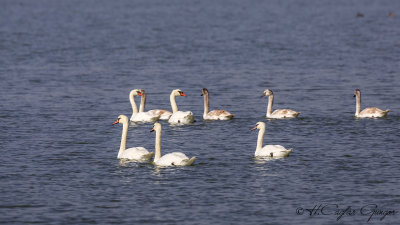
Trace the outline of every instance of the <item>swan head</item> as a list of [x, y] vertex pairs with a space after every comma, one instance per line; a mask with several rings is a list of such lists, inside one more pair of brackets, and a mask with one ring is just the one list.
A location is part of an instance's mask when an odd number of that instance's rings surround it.
[[117, 119], [113, 124], [114, 125], [119, 123], [126, 124], [124, 123], [129, 123], [129, 120], [127, 116], [123, 115], [119, 115]]
[[157, 133], [160, 129], [161, 131], [161, 124], [157, 122], [156, 122], [153, 127], [150, 131], [150, 132], [157, 131]]
[[360, 96], [360, 90], [359, 89], [355, 89], [354, 94], [354, 96], [352, 97]]
[[272, 90], [268, 89], [266, 89], [263, 93], [261, 97], [268, 96], [274, 95], [273, 94]]
[[141, 95], [140, 92], [141, 94], [141, 89], [133, 89], [132, 91], [131, 89], [130, 96], [136, 96]]
[[171, 95], [178, 96], [186, 96], [186, 94], [184, 94], [180, 89], [176, 89], [172, 91]]
[[204, 96], [209, 94], [208, 90], [205, 88], [204, 89], [203, 87], [201, 96]]
[[142, 89], [137, 89], [138, 91], [137, 90], [137, 95], [142, 96], [143, 96], [145, 95], [145, 91]]
[[259, 122], [251, 129], [253, 130], [265, 128], [265, 126], [266, 126], [264, 122]]

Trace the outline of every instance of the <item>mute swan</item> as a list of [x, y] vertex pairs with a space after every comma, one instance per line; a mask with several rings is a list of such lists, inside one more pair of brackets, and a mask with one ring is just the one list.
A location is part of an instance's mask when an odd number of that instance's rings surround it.
[[356, 97], [356, 108], [355, 117], [362, 118], [370, 118], [381, 117], [385, 117], [390, 110], [388, 109], [387, 109], [384, 111], [378, 108], [374, 107], [366, 108], [362, 111], [361, 110], [361, 93], [359, 89], [356, 89], [354, 92], [354, 97]]
[[156, 131], [155, 151], [154, 164], [158, 166], [188, 166], [192, 165], [196, 158], [194, 157], [190, 158], [190, 159], [183, 153], [179, 152], [175, 152], [167, 154], [163, 156], [161, 156], [161, 140], [162, 128], [160, 123], [155, 123], [154, 126], [150, 132]]
[[[167, 120], [171, 117], [172, 113], [166, 110], [160, 109], [153, 109], [155, 110], [150, 110], [146, 112], [148, 114], [154, 117], [159, 117], [160, 120]], [[139, 112], [144, 112], [145, 108], [146, 100], [146, 94], [144, 90], [143, 89], [139, 89], [141, 90], [137, 94], [141, 96], [141, 103], [140, 107]]]
[[272, 90], [268, 89], [266, 89], [261, 97], [265, 96], [269, 96], [268, 103], [267, 111], [266, 116], [268, 118], [280, 119], [287, 118], [295, 118], [301, 113], [288, 109], [278, 109], [273, 112], [272, 113], [272, 109], [274, 98], [274, 96]]
[[210, 112], [209, 111], [209, 93], [207, 89], [203, 87], [201, 96], [204, 96], [204, 108], [203, 119], [206, 120], [228, 120], [232, 119], [234, 115], [225, 110], [214, 110]]
[[140, 113], [138, 110], [136, 104], [134, 100], [134, 97], [139, 95], [140, 91], [140, 89], [135, 89], [131, 91], [129, 95], [129, 99], [132, 107], [132, 115], [130, 119], [131, 121], [136, 122], [153, 122], [158, 120], [160, 116], [151, 115], [151, 114], [144, 112], [144, 108], [145, 102], [144, 104], [145, 99], [142, 98], [141, 101], [140, 110], [142, 110]]
[[170, 101], [172, 109], [172, 115], [169, 119], [168, 122], [172, 124], [189, 124], [194, 122], [194, 117], [192, 112], [190, 111], [182, 112], [184, 111], [178, 111], [178, 108], [175, 99], [176, 96], [186, 96], [180, 89], [176, 89], [172, 91], [170, 95]]
[[258, 157], [263, 157], [280, 158], [288, 156], [291, 153], [292, 149], [287, 149], [280, 145], [266, 145], [262, 147], [266, 126], [264, 122], [258, 122], [254, 128], [251, 129], [253, 130], [258, 129], [260, 130], [258, 136], [257, 143], [257, 147], [255, 152], [255, 156]]
[[124, 115], [120, 115], [117, 120], [112, 125], [116, 124], [121, 123], [123, 124], [123, 128], [121, 140], [120, 149], [117, 158], [122, 159], [127, 159], [139, 161], [146, 161], [151, 159], [151, 158], [154, 154], [153, 152], [149, 152], [143, 147], [137, 147], [126, 149], [127, 136], [129, 127], [129, 122], [128, 118]]

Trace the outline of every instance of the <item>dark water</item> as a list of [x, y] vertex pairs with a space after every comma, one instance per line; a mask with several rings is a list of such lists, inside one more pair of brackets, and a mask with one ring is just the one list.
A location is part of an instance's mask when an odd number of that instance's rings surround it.
[[[399, 181], [400, 101], [400, 1], [319, 1], [93, 1], [20, 1], [2, 0], [0, 10], [0, 191], [0, 224], [137, 224], [141, 223], [186, 224], [366, 224], [369, 217], [360, 213], [360, 207], [375, 203], [381, 211], [396, 210], [396, 215], [372, 216], [370, 224], [393, 224], [399, 221], [400, 201]], [[180, 109], [193, 111], [197, 121], [191, 126], [172, 127], [163, 122], [163, 152], [181, 151], [197, 158], [194, 166], [182, 168], [155, 168], [152, 164], [122, 163], [117, 159], [122, 126], [110, 126], [119, 114], [131, 115], [128, 92], [135, 88], [145, 89], [148, 94], [148, 109], [161, 108], [170, 109], [169, 94], [175, 88], [181, 88], [188, 96], [177, 100]], [[294, 149], [291, 156], [281, 160], [260, 161], [253, 158], [258, 133], [249, 131], [258, 120], [268, 123], [264, 144], [280, 144]], [[265, 120], [267, 100], [258, 98], [267, 87], [275, 91], [275, 108], [290, 108], [301, 112], [299, 120]], [[355, 101], [352, 96], [355, 88], [362, 89], [364, 107], [373, 106], [392, 109], [387, 119], [354, 119]], [[220, 122], [202, 122], [202, 87], [210, 89], [212, 109], [223, 108], [235, 114], [235, 120]], [[154, 150], [154, 134], [149, 132], [153, 124], [131, 126], [127, 146], [142, 146]], [[356, 209], [355, 215], [324, 215], [310, 216], [307, 210], [300, 216], [301, 208], [311, 208], [336, 203], [339, 209]], [[324, 214], [333, 214], [339, 212], [331, 205]], [[365, 17], [355, 17], [359, 11]], [[393, 11], [394, 17], [386, 16]]]

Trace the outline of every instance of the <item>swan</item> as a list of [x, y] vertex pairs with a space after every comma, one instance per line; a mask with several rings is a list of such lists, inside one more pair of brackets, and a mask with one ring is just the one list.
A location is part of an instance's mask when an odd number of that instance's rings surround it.
[[132, 115], [130, 119], [130, 121], [137, 122], [153, 122], [158, 120], [160, 116], [157, 116], [144, 112], [145, 99], [142, 98], [141, 101], [140, 110], [142, 110], [143, 111], [138, 111], [136, 104], [134, 100], [134, 97], [139, 95], [139, 94], [141, 90], [139, 89], [135, 89], [131, 91], [129, 95], [129, 99], [132, 107]]
[[[153, 109], [155, 110], [150, 110], [146, 112], [148, 114], [153, 117], [159, 117], [160, 120], [167, 120], [171, 117], [172, 113], [166, 110], [160, 109]], [[141, 106], [140, 104], [139, 112], [144, 112], [145, 108], [146, 100], [146, 94], [144, 90], [143, 89], [139, 89], [141, 90], [137, 94], [141, 96]]]
[[135, 147], [127, 149], [126, 148], [127, 137], [129, 126], [129, 121], [127, 116], [123, 115], [119, 115], [117, 120], [112, 124], [114, 125], [122, 122], [123, 128], [120, 147], [120, 149], [117, 158], [122, 159], [127, 159], [139, 161], [146, 161], [151, 159], [154, 154], [153, 152], [149, 152], [143, 147]]
[[264, 122], [258, 122], [252, 130], [258, 129], [260, 130], [258, 136], [257, 143], [257, 147], [255, 153], [255, 157], [263, 157], [280, 158], [288, 156], [292, 151], [292, 149], [287, 149], [284, 147], [280, 145], [268, 145], [262, 146], [265, 132], [266, 128], [266, 126]]
[[178, 111], [178, 108], [175, 99], [176, 96], [186, 96], [180, 89], [176, 89], [172, 91], [170, 95], [170, 101], [172, 109], [172, 114], [168, 121], [169, 123], [174, 124], [189, 124], [194, 122], [194, 117], [192, 112], [190, 111], [182, 112], [184, 111]]
[[368, 118], [385, 117], [390, 110], [388, 109], [387, 109], [384, 111], [378, 108], [374, 107], [366, 108], [362, 111], [361, 110], [361, 93], [359, 89], [356, 89], [354, 92], [354, 97], [356, 97], [356, 108], [355, 117], [360, 118]]
[[161, 156], [161, 139], [162, 129], [161, 124], [157, 122], [154, 125], [150, 132], [156, 131], [155, 150], [154, 164], [158, 166], [188, 166], [192, 165], [196, 158], [194, 157], [193, 157], [189, 159], [184, 153], [178, 152], [169, 153], [163, 156]]
[[210, 112], [209, 111], [209, 93], [207, 89], [203, 87], [201, 96], [205, 97], [204, 98], [204, 108], [203, 119], [206, 120], [229, 120], [233, 118], [234, 116], [234, 115], [225, 110], [214, 110]]
[[278, 109], [273, 112], [272, 113], [272, 109], [274, 98], [274, 96], [272, 90], [268, 89], [266, 89], [261, 97], [268, 96], [269, 96], [267, 109], [266, 118], [280, 119], [289, 118], [296, 118], [301, 113], [288, 109]]

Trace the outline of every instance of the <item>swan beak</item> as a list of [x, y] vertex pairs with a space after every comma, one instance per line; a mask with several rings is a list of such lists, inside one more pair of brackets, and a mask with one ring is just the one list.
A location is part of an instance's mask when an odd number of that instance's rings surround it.
[[264, 92], [260, 97], [260, 98], [264, 98], [262, 97], [266, 96]]
[[180, 96], [185, 96], [187, 95], [182, 92], [179, 92]]
[[251, 129], [252, 130], [256, 130], [257, 129], [257, 125]]
[[356, 97], [356, 95], [353, 95], [353, 97]]
[[203, 96], [203, 94], [200, 95]]
[[149, 131], [152, 132], [154, 131], [154, 128], [153, 128]]
[[119, 123], [119, 119], [118, 118], [115, 122], [114, 121], [112, 125], [118, 124]]
[[140, 92], [138, 92], [136, 93], [140, 96], [142, 96], [144, 95]]

